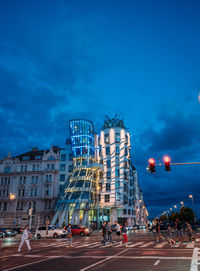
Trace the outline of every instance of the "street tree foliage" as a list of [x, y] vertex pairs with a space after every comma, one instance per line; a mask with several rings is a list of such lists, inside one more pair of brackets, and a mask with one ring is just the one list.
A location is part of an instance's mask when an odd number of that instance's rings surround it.
[[171, 221], [175, 221], [177, 217], [178, 218], [179, 218], [180, 221], [187, 221], [191, 222], [194, 221], [194, 213], [192, 209], [188, 207], [183, 206], [180, 211], [181, 212], [172, 212], [170, 216], [169, 215], [169, 220]]

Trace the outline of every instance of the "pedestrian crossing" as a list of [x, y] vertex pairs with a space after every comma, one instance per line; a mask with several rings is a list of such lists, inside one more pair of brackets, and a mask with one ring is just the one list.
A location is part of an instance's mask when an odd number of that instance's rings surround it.
[[[130, 248], [139, 248], [143, 249], [148, 248], [157, 249], [178, 248], [182, 248], [193, 249], [195, 245], [195, 242], [188, 243], [182, 244], [180, 243], [171, 245], [167, 242], [156, 243], [152, 241], [148, 242], [142, 241], [138, 242], [128, 242], [127, 245]], [[97, 248], [107, 248], [111, 247], [114, 248], [118, 248], [124, 246], [119, 242], [107, 243], [105, 247], [101, 242], [86, 242], [76, 241], [74, 242], [73, 243], [73, 248], [79, 249], [84, 248], [90, 249]], [[54, 242], [46, 244], [42, 244], [39, 246], [43, 248], [58, 247], [65, 247], [66, 245], [66, 241], [55, 242], [54, 240]]]

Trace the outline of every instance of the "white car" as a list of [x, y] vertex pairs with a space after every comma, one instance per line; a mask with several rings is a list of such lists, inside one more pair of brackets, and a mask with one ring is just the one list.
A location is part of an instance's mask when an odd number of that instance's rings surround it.
[[48, 226], [48, 231], [46, 230], [46, 226], [40, 226], [42, 227], [37, 227], [35, 234], [35, 235], [39, 240], [42, 237], [52, 237], [54, 238], [63, 237], [67, 235], [67, 231], [62, 229], [55, 229], [54, 227], [50, 226]]

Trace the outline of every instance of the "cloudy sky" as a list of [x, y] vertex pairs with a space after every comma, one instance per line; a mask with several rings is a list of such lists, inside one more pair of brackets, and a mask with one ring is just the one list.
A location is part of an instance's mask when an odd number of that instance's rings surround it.
[[151, 216], [157, 215], [183, 200], [187, 206], [192, 206], [187, 195], [193, 193], [197, 212], [200, 204], [200, 166], [172, 166], [171, 172], [165, 172], [163, 168], [156, 168], [156, 175], [145, 172], [148, 158], [154, 156], [158, 162], [166, 154], [171, 156], [173, 162], [200, 161], [200, 98], [200, 46], [200, 30], [199, 1], [171, 0], [157, 1], [151, 0], [85, 1], [36, 1], [6, 1], [0, 0], [0, 152], [1, 158], [11, 151], [13, 155], [29, 150], [31, 147], [48, 148], [51, 144], [64, 146], [68, 131], [68, 120], [74, 118], [87, 118], [93, 121], [97, 132], [101, 127], [106, 114], [111, 117], [116, 114], [124, 120], [132, 135], [132, 159], [137, 170], [146, 205]]

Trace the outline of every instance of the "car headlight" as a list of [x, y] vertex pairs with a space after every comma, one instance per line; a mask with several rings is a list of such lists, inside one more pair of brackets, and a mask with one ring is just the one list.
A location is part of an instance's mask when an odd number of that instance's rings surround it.
[[58, 231], [58, 233], [62, 234], [63, 232], [62, 231]]
[[89, 232], [89, 229], [85, 229], [86, 232]]

